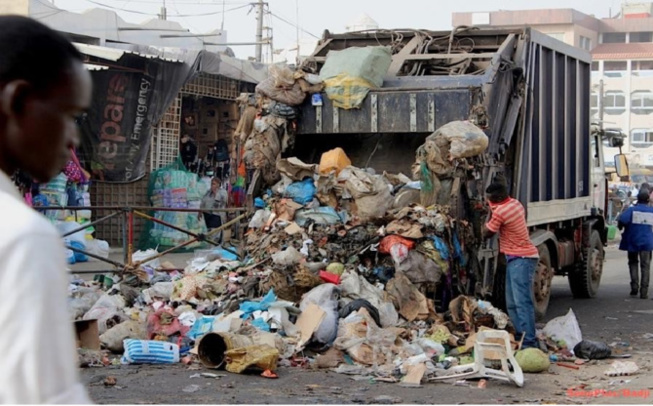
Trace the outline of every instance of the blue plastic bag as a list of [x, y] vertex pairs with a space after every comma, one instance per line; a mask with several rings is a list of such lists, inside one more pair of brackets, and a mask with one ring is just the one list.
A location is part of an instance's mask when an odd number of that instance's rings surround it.
[[238, 261], [238, 256], [234, 253], [226, 249], [221, 247], [217, 247], [211, 252], [217, 255], [219, 255], [222, 260], [231, 262], [232, 261]]
[[302, 205], [310, 203], [314, 198], [316, 192], [316, 188], [312, 178], [307, 178], [301, 181], [293, 183], [286, 188], [285, 195], [286, 197], [290, 198], [297, 203]]
[[253, 312], [267, 310], [271, 305], [273, 303], [277, 301], [277, 297], [274, 292], [272, 288], [260, 302], [247, 301], [240, 304], [239, 310], [243, 312], [241, 316], [242, 319], [248, 319]]
[[[87, 262], [88, 260], [88, 256], [82, 253], [74, 251], [74, 255], [75, 263], [80, 262]], [[77, 249], [84, 250], [86, 249], [85, 245], [77, 241], [70, 241], [70, 246]]]
[[448, 261], [450, 256], [449, 248], [445, 241], [441, 239], [442, 238], [435, 236], [430, 237], [434, 241], [434, 245], [440, 254], [441, 258], [446, 261]]
[[261, 209], [266, 207], [266, 205], [263, 199], [259, 197], [257, 197], [256, 199], [255, 197], [254, 204], [255, 208], [257, 208]]
[[268, 323], [262, 318], [259, 317], [254, 320], [251, 324], [258, 329], [262, 331], [269, 332], [270, 332], [270, 327]]
[[216, 317], [214, 316], [203, 316], [196, 320], [191, 329], [187, 335], [191, 340], [197, 340], [206, 334], [212, 331], [214, 322]]

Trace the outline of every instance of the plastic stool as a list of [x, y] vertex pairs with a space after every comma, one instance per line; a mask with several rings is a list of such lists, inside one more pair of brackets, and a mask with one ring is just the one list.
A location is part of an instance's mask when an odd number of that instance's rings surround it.
[[[505, 331], [501, 330], [483, 330], [476, 333], [476, 341], [474, 345], [474, 363], [452, 367], [447, 375], [429, 379], [429, 381], [441, 381], [455, 379], [490, 378], [511, 382], [522, 388], [524, 382], [524, 375], [514, 356], [511, 346], [509, 334]], [[486, 366], [485, 361], [492, 361], [494, 360], [500, 360], [501, 364], [501, 370], [495, 369]], [[508, 368], [512, 366], [513, 372]]]

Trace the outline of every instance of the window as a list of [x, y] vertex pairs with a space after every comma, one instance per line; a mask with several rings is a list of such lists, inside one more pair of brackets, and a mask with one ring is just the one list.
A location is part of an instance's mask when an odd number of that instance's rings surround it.
[[634, 43], [653, 42], [653, 32], [631, 32], [629, 36], [629, 41], [630, 43]]
[[603, 33], [602, 36], [602, 43], [625, 43], [626, 41], [626, 33], [620, 32], [617, 32], [613, 33]]
[[564, 32], [560, 32], [558, 33], [548, 33], [546, 34], [557, 40], [565, 42], [564, 41], [565, 37], [565, 33]]
[[644, 77], [649, 76], [653, 76], [653, 60], [642, 60], [638, 61], [631, 61], [632, 67], [632, 74], [636, 76]]
[[580, 45], [579, 43], [580, 48], [582, 48], [588, 50], [588, 51], [591, 50], [592, 46], [592, 42], [590, 38], [580, 35]]
[[604, 113], [610, 115], [617, 115], [625, 113], [626, 98], [623, 92], [619, 91], [609, 91], [604, 93], [603, 104]]
[[645, 90], [633, 92], [631, 96], [631, 109], [632, 113], [641, 115], [653, 113], [653, 92]]
[[630, 142], [633, 147], [640, 148], [645, 148], [653, 145], [653, 129], [633, 129], [631, 132], [631, 140]]
[[627, 61], [604, 61], [604, 75], [607, 77], [621, 77], [625, 76], [627, 69]]
[[591, 64], [591, 70], [594, 71], [599, 71], [599, 62], [597, 61], [593, 61]]
[[598, 93], [596, 92], [592, 92], [591, 95], [591, 107], [590, 112], [592, 117], [598, 116], [599, 109], [598, 102]]

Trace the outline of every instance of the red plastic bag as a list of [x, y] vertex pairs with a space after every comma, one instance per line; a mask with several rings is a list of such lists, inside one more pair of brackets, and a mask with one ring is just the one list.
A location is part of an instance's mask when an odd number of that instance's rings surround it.
[[390, 254], [391, 247], [396, 244], [401, 244], [408, 248], [409, 250], [415, 248], [415, 241], [396, 235], [391, 235], [384, 237], [381, 241], [379, 248], [379, 252], [383, 254]]

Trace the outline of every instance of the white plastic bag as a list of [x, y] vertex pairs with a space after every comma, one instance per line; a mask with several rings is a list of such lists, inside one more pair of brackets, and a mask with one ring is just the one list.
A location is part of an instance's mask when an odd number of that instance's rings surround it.
[[554, 340], [559, 341], [561, 340], [565, 342], [567, 348], [571, 350], [580, 342], [582, 341], [582, 333], [575, 315], [572, 309], [569, 309], [569, 312], [564, 316], [557, 317], [549, 321], [543, 330], [546, 335]]
[[272, 259], [274, 264], [282, 266], [292, 266], [298, 264], [303, 258], [302, 254], [293, 247], [292, 246], [283, 251], [280, 251], [272, 255]]
[[100, 341], [104, 347], [113, 352], [120, 353], [124, 350], [123, 344], [123, 340], [128, 339], [147, 339], [147, 332], [144, 323], [136, 320], [128, 320], [113, 327], [100, 336]]
[[[132, 254], [132, 262], [138, 262], [147, 259], [159, 253], [154, 249], [149, 249], [145, 251], [140, 250]], [[160, 259], [156, 259], [149, 261], [140, 265], [151, 267], [150, 268], [156, 269], [160, 268]]]
[[248, 226], [250, 228], [263, 228], [268, 220], [271, 214], [271, 211], [266, 209], [261, 209], [256, 211], [250, 222]]
[[336, 337], [338, 329], [338, 300], [340, 289], [335, 284], [326, 284], [319, 285], [304, 295], [300, 304], [300, 310], [304, 311], [310, 304], [314, 304], [318, 306], [327, 314], [320, 325], [313, 335], [313, 339], [325, 344], [331, 343]]
[[126, 306], [124, 298], [120, 295], [112, 295], [104, 294], [83, 317], [83, 320], [90, 320], [97, 319], [98, 321], [99, 333], [102, 334], [107, 331], [107, 321], [116, 316], [123, 318], [125, 317], [121, 310]]
[[[80, 223], [74, 222], [68, 222], [58, 221], [56, 223], [56, 227], [59, 232], [62, 236], [67, 233], [81, 227]], [[71, 241], [76, 241], [84, 245], [86, 245], [87, 242], [85, 238], [85, 231], [81, 230], [71, 235], [64, 237]]]
[[110, 251], [110, 247], [107, 241], [96, 239], [88, 241], [87, 239], [86, 246], [86, 250], [90, 253], [99, 256], [103, 258], [108, 258]]
[[487, 149], [489, 142], [487, 135], [479, 128], [469, 121], [453, 121], [442, 126], [437, 132], [446, 138], [450, 143], [450, 154], [452, 158], [464, 158], [476, 156], [481, 154]]

